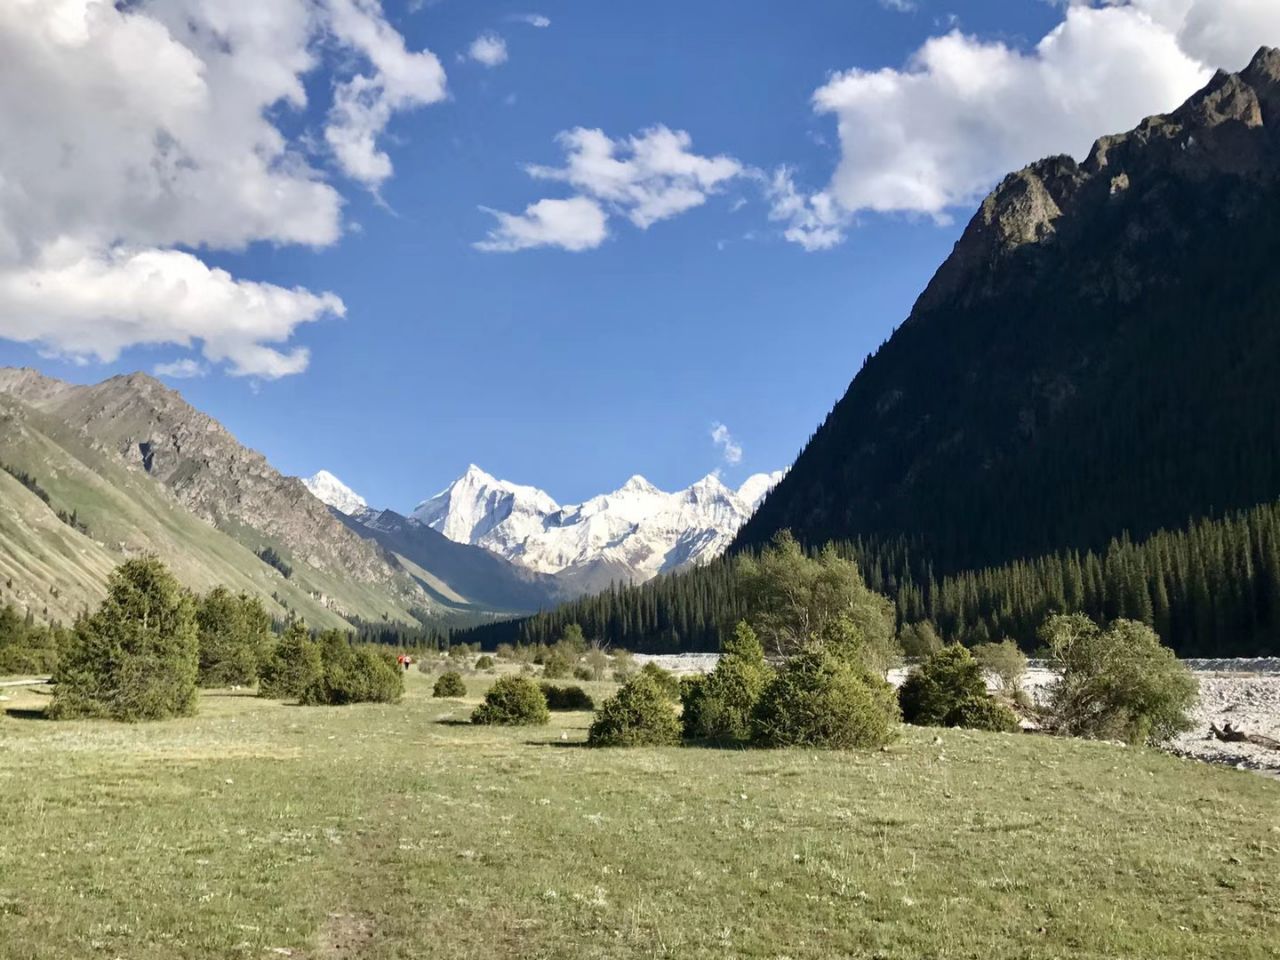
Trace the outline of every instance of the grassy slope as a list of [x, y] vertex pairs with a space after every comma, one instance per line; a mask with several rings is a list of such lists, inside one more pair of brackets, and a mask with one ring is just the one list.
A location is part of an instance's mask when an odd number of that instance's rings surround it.
[[[75, 509], [90, 529], [90, 540], [58, 521], [51, 509], [5, 474], [0, 485], [0, 558], [0, 572], [8, 563], [20, 569], [15, 577], [16, 598], [25, 606], [34, 599], [49, 605], [50, 613], [65, 620], [102, 597], [106, 573], [127, 554], [150, 550], [160, 555], [186, 585], [202, 591], [218, 584], [261, 595], [279, 617], [286, 612], [269, 599], [276, 592], [315, 626], [341, 626], [343, 621], [310, 595], [312, 591], [336, 598], [343, 608], [373, 621], [386, 612], [399, 619], [409, 620], [408, 612], [392, 606], [373, 587], [342, 583], [299, 564], [289, 581], [261, 562], [248, 547], [189, 513], [148, 477], [125, 468], [37, 412], [21, 409], [14, 420], [1, 415], [18, 409], [12, 400], [0, 399], [0, 459], [34, 475], [58, 509]], [[51, 583], [69, 584], [58, 599], [45, 599]]]
[[[7, 958], [161, 958], [258, 957], [277, 947], [305, 957], [680, 957], [823, 958], [834, 957], [1272, 957], [1280, 925], [1274, 906], [1274, 880], [1280, 873], [1280, 784], [1254, 776], [1100, 744], [946, 731], [910, 730], [885, 754], [691, 750], [575, 750], [589, 717], [559, 714], [550, 728], [504, 730], [442, 724], [439, 719], [465, 717], [470, 705], [429, 700], [429, 678], [414, 672], [406, 702], [391, 707], [297, 708], [235, 695], [206, 695], [199, 718], [136, 727], [0, 718], [0, 954]], [[42, 694], [24, 691], [11, 705], [41, 702]]]

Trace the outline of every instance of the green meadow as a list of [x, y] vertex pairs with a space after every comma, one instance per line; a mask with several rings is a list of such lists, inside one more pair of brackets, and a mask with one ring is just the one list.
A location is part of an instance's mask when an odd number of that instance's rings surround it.
[[[489, 680], [469, 676], [467, 701], [432, 700], [429, 676], [413, 671], [401, 705], [298, 708], [235, 691], [203, 693], [198, 717], [140, 725], [42, 720], [45, 691], [9, 689], [0, 714], [0, 956], [5, 960], [232, 958], [833, 958], [1275, 958], [1280, 936], [1280, 783], [1147, 751], [1085, 741], [909, 728], [885, 751], [858, 753], [687, 748], [595, 750], [582, 747], [590, 714], [555, 714], [548, 728], [479, 728], [464, 722]], [[599, 699], [612, 685], [586, 684]]]

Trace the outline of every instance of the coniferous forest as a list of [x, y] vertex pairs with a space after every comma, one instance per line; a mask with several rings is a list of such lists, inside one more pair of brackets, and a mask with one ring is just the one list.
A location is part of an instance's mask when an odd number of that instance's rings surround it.
[[[1081, 612], [1103, 622], [1125, 617], [1152, 625], [1164, 641], [1185, 657], [1280, 656], [1280, 503], [1270, 503], [1224, 517], [1196, 521], [1179, 530], [1161, 531], [1139, 542], [1122, 535], [1100, 551], [1066, 550], [1008, 564], [938, 576], [924, 554], [904, 539], [836, 543], [840, 553], [857, 561], [869, 586], [894, 598], [900, 625], [930, 620], [945, 639], [969, 645], [1009, 637], [1031, 652], [1037, 645], [1036, 631], [1049, 614]], [[736, 622], [745, 609], [736, 589], [735, 560], [731, 556], [697, 569], [634, 586], [615, 585], [609, 591], [527, 618], [454, 631], [451, 642], [549, 644], [571, 623], [580, 623], [587, 636], [636, 651], [718, 650], [721, 629]]]

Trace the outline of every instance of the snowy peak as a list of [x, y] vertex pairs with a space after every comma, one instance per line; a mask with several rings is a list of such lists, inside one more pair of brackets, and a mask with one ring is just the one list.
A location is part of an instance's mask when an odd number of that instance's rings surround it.
[[554, 574], [605, 565], [641, 581], [663, 572], [706, 562], [723, 552], [766, 492], [781, 478], [782, 472], [754, 475], [735, 492], [714, 473], [675, 493], [663, 491], [640, 475], [632, 476], [619, 489], [592, 498], [580, 504], [562, 506], [541, 489], [501, 481], [472, 464], [464, 474], [437, 495], [419, 504], [412, 517], [455, 541], [479, 546], [538, 572]]
[[302, 479], [302, 482], [313, 495], [327, 505], [348, 516], [354, 515], [368, 508], [364, 498], [357, 494], [334, 475], [326, 470], [320, 470], [311, 477]]
[[770, 473], [761, 473], [750, 476], [740, 487], [737, 492], [740, 499], [748, 504], [753, 514], [765, 497], [782, 479], [787, 471], [781, 470]]

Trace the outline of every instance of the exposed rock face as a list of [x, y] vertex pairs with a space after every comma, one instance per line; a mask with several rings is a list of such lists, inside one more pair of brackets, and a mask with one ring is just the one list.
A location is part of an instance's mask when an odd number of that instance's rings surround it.
[[1172, 114], [1150, 117], [1131, 132], [1099, 138], [1083, 165], [1064, 155], [1041, 160], [1006, 178], [985, 200], [952, 252], [918, 301], [912, 316], [940, 307], [955, 297], [991, 294], [999, 266], [1021, 249], [1030, 246], [1052, 248], [1063, 229], [1070, 231], [1076, 221], [1091, 221], [1100, 206], [1122, 193], [1147, 190], [1153, 180], [1173, 175], [1190, 180], [1221, 176], [1273, 179], [1276, 175], [1275, 155], [1280, 137], [1280, 50], [1262, 49], [1242, 74], [1217, 73], [1207, 86]]
[[1264, 48], [1241, 74], [1219, 73], [1181, 107], [1123, 134], [1099, 138], [1084, 161], [1052, 156], [1009, 176], [988, 196], [898, 332], [869, 360], [793, 468], [739, 535], [738, 545], [758, 544], [784, 527], [811, 541], [906, 533], [958, 566], [997, 562], [1061, 546], [1103, 546], [1110, 536], [1184, 523], [1189, 515], [1250, 505], [1280, 494], [1280, 466], [1270, 468], [1279, 437], [1270, 412], [1280, 404], [1275, 304], [1280, 294], [1274, 247], [1280, 212], [1280, 52]]
[[180, 395], [144, 373], [118, 376], [92, 386], [71, 386], [29, 371], [0, 371], [0, 390], [67, 422], [99, 446], [168, 487], [189, 511], [241, 539], [254, 539], [251, 530], [285, 547], [296, 560], [332, 575], [394, 588], [408, 597], [418, 590], [386, 553], [346, 528], [298, 479], [282, 476], [261, 454], [240, 444], [221, 424], [187, 404]]

